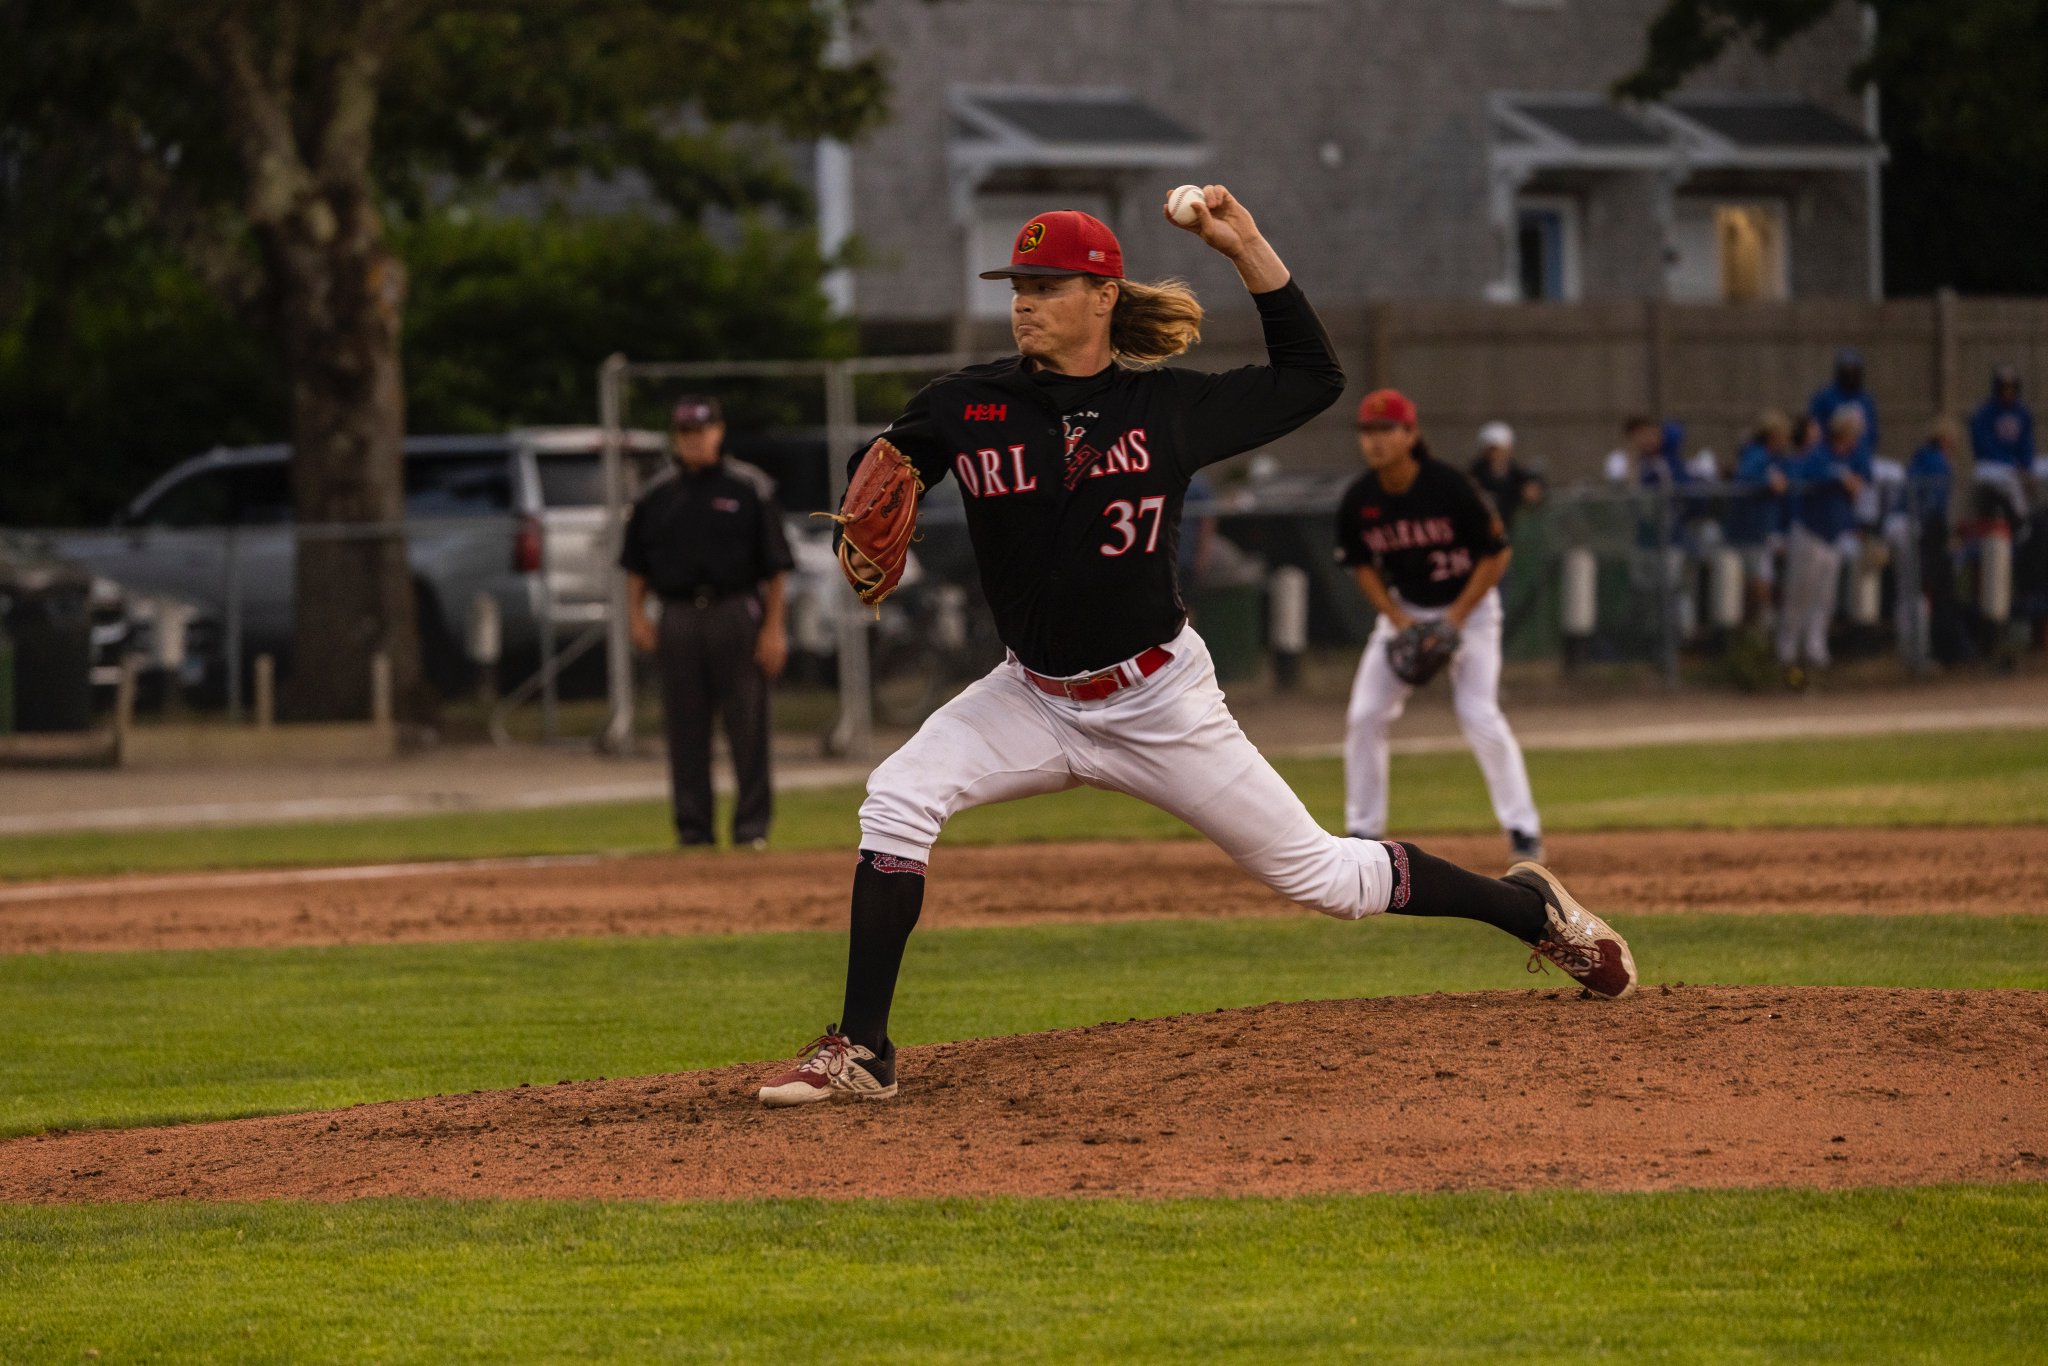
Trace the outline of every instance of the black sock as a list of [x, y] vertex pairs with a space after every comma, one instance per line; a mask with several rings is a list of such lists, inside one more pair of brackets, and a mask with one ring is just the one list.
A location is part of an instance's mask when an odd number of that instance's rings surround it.
[[1388, 911], [1407, 915], [1468, 918], [1490, 924], [1532, 945], [1547, 934], [1547, 913], [1541, 897], [1530, 888], [1474, 873], [1426, 853], [1410, 843], [1386, 841], [1386, 846], [1394, 866], [1394, 893]]
[[920, 914], [925, 885], [926, 864], [915, 860], [862, 850], [854, 879], [846, 986], [839, 1028], [853, 1043], [869, 1047], [879, 1058], [886, 1055], [889, 1012], [904, 950]]

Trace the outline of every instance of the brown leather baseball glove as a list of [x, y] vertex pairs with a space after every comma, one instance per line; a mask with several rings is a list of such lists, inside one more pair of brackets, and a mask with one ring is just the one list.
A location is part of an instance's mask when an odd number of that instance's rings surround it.
[[898, 586], [915, 533], [918, 499], [925, 487], [911, 460], [886, 439], [877, 439], [863, 456], [852, 477], [838, 513], [818, 513], [840, 524], [838, 554], [844, 575], [864, 604], [878, 605]]

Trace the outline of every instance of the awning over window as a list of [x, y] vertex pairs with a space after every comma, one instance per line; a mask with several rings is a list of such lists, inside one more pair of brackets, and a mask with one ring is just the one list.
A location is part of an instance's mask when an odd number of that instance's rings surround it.
[[954, 91], [951, 103], [954, 158], [978, 166], [1151, 168], [1196, 165], [1208, 157], [1210, 148], [1200, 136], [1124, 89], [1013, 89], [965, 88]]
[[974, 193], [995, 173], [1008, 170], [1147, 170], [1198, 165], [1210, 156], [1210, 147], [1201, 136], [1123, 88], [1041, 88], [955, 87], [949, 98], [949, 158], [952, 165], [956, 215], [962, 223], [971, 221]]
[[1619, 108], [1602, 103], [1531, 98], [1515, 101], [1514, 112], [1539, 125], [1541, 131], [1585, 149], [1636, 149], [1661, 146], [1668, 140], [1657, 129]]
[[1729, 97], [1676, 99], [1662, 109], [1664, 117], [1690, 145], [1690, 155], [1697, 161], [1769, 169], [1859, 169], [1884, 155], [1882, 145], [1862, 129], [1822, 107], [1805, 101]]
[[1620, 106], [1594, 94], [1568, 93], [1551, 94], [1496, 94], [1492, 99], [1495, 168], [1524, 175], [1546, 170], [1654, 170], [1682, 176], [1698, 169], [1860, 171], [1884, 159], [1883, 145], [1853, 124], [1812, 102], [1764, 96], [1700, 96], [1643, 106]]

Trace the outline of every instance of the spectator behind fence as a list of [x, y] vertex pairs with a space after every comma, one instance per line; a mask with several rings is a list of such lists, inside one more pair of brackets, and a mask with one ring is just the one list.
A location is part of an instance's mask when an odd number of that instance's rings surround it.
[[1776, 653], [1792, 687], [1805, 684], [1805, 667], [1824, 668], [1830, 663], [1828, 635], [1839, 590], [1842, 558], [1839, 540], [1854, 527], [1853, 501], [1868, 479], [1868, 462], [1862, 453], [1864, 434], [1862, 412], [1846, 404], [1828, 421], [1826, 441], [1799, 461], [1793, 471], [1795, 488], [1787, 550], [1786, 586], [1777, 630]]
[[1685, 424], [1676, 420], [1666, 420], [1658, 430], [1657, 445], [1639, 461], [1639, 482], [1646, 487], [1668, 484], [1675, 488], [1695, 482], [1695, 474], [1682, 455], [1685, 432]]
[[1861, 354], [1853, 348], [1843, 348], [1836, 354], [1834, 379], [1816, 392], [1809, 403], [1809, 414], [1824, 432], [1838, 412], [1845, 408], [1853, 408], [1861, 415], [1863, 435], [1856, 455], [1866, 460], [1874, 454], [1879, 444], [1879, 430], [1877, 409], [1865, 386], [1865, 366]]
[[1768, 603], [1770, 589], [1777, 579], [1777, 561], [1784, 552], [1792, 469], [1797, 456], [1793, 443], [1793, 422], [1782, 410], [1770, 409], [1760, 414], [1755, 431], [1739, 452], [1735, 480], [1738, 487], [1729, 509], [1726, 525], [1727, 540], [1742, 553], [1754, 612]]
[[1929, 608], [1929, 647], [1935, 659], [1946, 666], [1966, 661], [1974, 653], [1958, 608], [1950, 517], [1953, 454], [1961, 448], [1961, 425], [1945, 414], [1930, 425], [1925, 442], [1914, 452], [1907, 466], [1908, 491], [1907, 505], [1914, 529], [1922, 590]]
[[1793, 419], [1791, 442], [1795, 460], [1811, 452], [1820, 444], [1822, 437], [1821, 425], [1809, 414], [1801, 413]]
[[1541, 475], [1527, 469], [1514, 460], [1515, 436], [1507, 422], [1493, 421], [1482, 427], [1478, 434], [1479, 451], [1470, 468], [1471, 478], [1491, 500], [1502, 521], [1510, 530], [1520, 509], [1543, 502], [1546, 486]]
[[2016, 527], [2023, 526], [2033, 508], [2036, 451], [2033, 415], [2021, 399], [2021, 376], [2015, 364], [2001, 364], [1993, 370], [1990, 396], [1974, 413], [1970, 422], [1971, 447], [1976, 464], [1975, 480], [2005, 506], [1996, 510]]
[[1606, 456], [1603, 469], [1606, 479], [1615, 483], [1630, 483], [1636, 479], [1638, 466], [1643, 459], [1657, 451], [1661, 438], [1659, 425], [1648, 416], [1632, 415], [1622, 424], [1622, 445]]

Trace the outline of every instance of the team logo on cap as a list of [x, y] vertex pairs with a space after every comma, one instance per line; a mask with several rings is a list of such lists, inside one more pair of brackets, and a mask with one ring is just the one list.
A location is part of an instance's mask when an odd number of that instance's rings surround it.
[[1019, 235], [1016, 249], [1019, 254], [1028, 253], [1034, 250], [1042, 244], [1046, 230], [1043, 222], [1035, 221], [1026, 226]]

